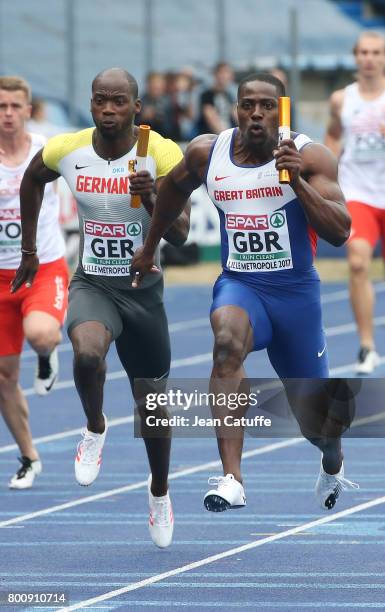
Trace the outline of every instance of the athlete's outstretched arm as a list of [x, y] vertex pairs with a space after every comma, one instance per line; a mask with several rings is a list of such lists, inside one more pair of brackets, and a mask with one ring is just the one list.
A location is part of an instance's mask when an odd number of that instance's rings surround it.
[[333, 154], [324, 146], [319, 144], [310, 144], [304, 147], [301, 152], [297, 151], [293, 140], [284, 140], [275, 155], [277, 170], [284, 169], [289, 170], [291, 177], [290, 185], [300, 200], [309, 224], [319, 236], [334, 246], [341, 246], [348, 238], [350, 233], [351, 219], [346, 207], [343, 195], [337, 181], [337, 161]]
[[164, 239], [174, 246], [180, 246], [184, 244], [187, 240], [190, 226], [191, 202], [192, 201], [188, 200], [184, 208], [180, 214], [173, 223], [170, 228], [165, 234]]
[[[160, 187], [164, 180], [164, 177], [158, 178], [155, 183], [150, 173], [146, 170], [130, 175], [130, 190], [131, 194], [138, 194], [141, 198], [142, 204], [150, 216], [153, 216], [157, 201], [157, 197]], [[181, 246], [187, 240], [190, 224], [191, 203], [189, 201], [182, 212], [174, 221], [164, 237], [169, 243], [175, 246]]]
[[203, 183], [207, 163], [212, 145], [217, 137], [216, 135], [204, 135], [193, 140], [187, 148], [183, 159], [163, 180], [158, 193], [149, 231], [143, 246], [135, 252], [131, 265], [131, 270], [134, 275], [133, 287], [137, 287], [144, 275], [154, 269], [154, 257], [155, 251], [161, 239], [166, 233], [185, 208], [189, 200], [191, 193]]
[[52, 181], [56, 180], [60, 175], [45, 166], [42, 156], [42, 151], [39, 151], [34, 157], [27, 168], [23, 177], [20, 188], [20, 209], [22, 233], [22, 258], [11, 288], [12, 293], [16, 292], [25, 282], [29, 287], [32, 283], [39, 266], [39, 261], [36, 252], [36, 236], [38, 220], [39, 215], [44, 194], [45, 184]]
[[329, 109], [329, 119], [325, 137], [324, 143], [339, 159], [342, 149], [342, 144], [343, 128], [341, 118], [341, 114], [344, 98], [344, 90], [338, 90], [333, 93], [330, 98]]

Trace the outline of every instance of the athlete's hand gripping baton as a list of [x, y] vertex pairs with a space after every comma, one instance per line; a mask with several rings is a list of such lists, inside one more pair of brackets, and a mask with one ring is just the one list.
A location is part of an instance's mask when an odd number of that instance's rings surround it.
[[[136, 160], [129, 160], [128, 164], [128, 168], [130, 172], [137, 172], [146, 169], [147, 153], [148, 149], [149, 135], [151, 129], [149, 125], [140, 125], [139, 130], [137, 143]], [[141, 197], [136, 194], [131, 196], [131, 208], [139, 208], [141, 205]]]
[[[290, 139], [290, 97], [284, 96], [286, 97], [279, 97], [279, 135], [278, 144], [280, 145], [281, 141], [286, 139]], [[284, 169], [279, 171], [279, 183], [290, 183], [290, 174], [288, 170]]]

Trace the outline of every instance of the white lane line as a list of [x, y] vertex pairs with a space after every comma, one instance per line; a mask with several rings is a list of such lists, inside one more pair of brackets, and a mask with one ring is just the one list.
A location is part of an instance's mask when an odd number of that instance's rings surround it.
[[[190, 321], [182, 321], [169, 324], [169, 329], [170, 333], [203, 327], [210, 326], [209, 317], [208, 317], [194, 319]], [[339, 291], [328, 293], [321, 297], [321, 303], [324, 304], [332, 303], [349, 299], [349, 290], [339, 290]], [[61, 344], [58, 348], [59, 352], [68, 352], [72, 350], [72, 346], [70, 342]], [[375, 293], [381, 293], [385, 291], [385, 283], [378, 283], [374, 285]], [[22, 359], [35, 357], [36, 353], [32, 350], [25, 350], [22, 354]]]
[[110, 591], [102, 595], [82, 601], [68, 607], [62, 608], [58, 612], [70, 612], [96, 604], [145, 587], [159, 582], [173, 576], [179, 575], [192, 570], [203, 567], [215, 562], [256, 548], [297, 534], [322, 525], [327, 524], [368, 509], [385, 503], [385, 495], [361, 504], [356, 505], [336, 513], [298, 526], [279, 533], [255, 540], [251, 542], [196, 561], [156, 575], [140, 581], [129, 584], [124, 587]]
[[[182, 331], [187, 331], [198, 328], [203, 327], [209, 326], [210, 324], [209, 316], [206, 317], [194, 319], [187, 321], [174, 322], [169, 324], [169, 332], [172, 333]], [[72, 350], [72, 344], [69, 342], [58, 345], [58, 352], [68, 352]], [[22, 355], [22, 359], [36, 357], [35, 351], [30, 349], [23, 351]]]
[[[174, 360], [171, 363], [171, 368], [177, 368], [189, 366], [212, 361], [212, 352], [196, 355], [191, 357]], [[34, 444], [49, 442], [80, 434], [84, 429], [83, 427], [45, 436], [33, 439]], [[131, 415], [131, 416], [113, 419], [109, 421], [109, 427], [112, 427], [128, 423], [133, 422], [135, 416]], [[118, 371], [107, 374], [106, 379], [109, 380], [114, 380], [126, 378], [128, 374], [123, 370]], [[74, 387], [74, 379], [66, 381], [58, 382], [55, 387], [55, 389], [66, 388], [70, 388]], [[0, 454], [13, 450], [17, 450], [19, 448], [15, 443], [0, 447]], [[24, 390], [24, 395], [29, 396], [35, 394], [34, 388]]]
[[169, 324], [169, 332], [171, 333], [179, 331], [187, 331], [191, 329], [195, 329], [201, 327], [209, 326], [210, 324], [209, 316], [207, 313], [207, 316], [202, 318], [193, 319], [189, 321], [176, 322]]
[[[182, 367], [210, 361], [213, 353], [206, 353], [182, 359], [176, 360], [172, 362], [171, 367]], [[356, 332], [356, 325], [353, 323], [348, 323], [326, 328], [325, 333], [327, 337], [333, 337], [345, 334]], [[59, 381], [55, 386], [53, 391], [57, 391], [61, 389], [65, 389], [74, 387], [74, 383], [73, 379]], [[107, 380], [115, 380], [125, 378], [126, 374], [124, 370], [120, 370], [118, 371], [107, 374]], [[336, 373], [341, 373], [355, 369], [355, 364], [350, 364], [341, 367], [344, 369], [336, 369]], [[375, 326], [385, 325], [385, 316], [380, 317], [376, 317], [373, 322]], [[25, 396], [32, 396], [36, 394], [33, 388], [30, 388], [23, 390]]]
[[[42, 515], [60, 511], [75, 506], [80, 505], [108, 497], [140, 488], [146, 486], [147, 480], [141, 482], [114, 489], [101, 493], [63, 504], [51, 507], [43, 510], [13, 518], [6, 521], [0, 522], [0, 528], [29, 520]], [[306, 441], [305, 438], [294, 438], [269, 444], [243, 453], [242, 459], [245, 459], [302, 443]], [[169, 475], [169, 481], [184, 476], [220, 466], [222, 461], [216, 460], [208, 463], [174, 472]], [[385, 411], [381, 413], [358, 419], [351, 425], [354, 427], [375, 422], [385, 419]], [[110, 427], [112, 422], [116, 426], [133, 419], [133, 416], [114, 420], [109, 422]], [[69, 434], [69, 432], [63, 432]]]
[[381, 412], [381, 413], [371, 415], [367, 417], [363, 417], [359, 419], [354, 420], [353, 424], [352, 422], [352, 427], [357, 427], [363, 425], [370, 424], [376, 422], [381, 421], [385, 419], [385, 412]]
[[[67, 438], [76, 435], [80, 435], [84, 427], [35, 438], [33, 439], [34, 445]], [[172, 367], [176, 368], [211, 361], [212, 353], [206, 353], [183, 359], [172, 361]], [[330, 375], [331, 377], [351, 371], [354, 372], [356, 363], [330, 369]], [[113, 419], [109, 420], [109, 426], [112, 427], [133, 422], [135, 416], [131, 416]], [[125, 371], [119, 371], [107, 374], [107, 380], [114, 380], [126, 377]], [[272, 389], [282, 387], [281, 381], [277, 379], [263, 386], [264, 389]], [[19, 449], [15, 443], [0, 447], [0, 454]], [[66, 387], [73, 386], [73, 381], [65, 381], [57, 383], [57, 386], [66, 384]], [[31, 390], [26, 390], [24, 394], [33, 394], [33, 389]], [[380, 357], [380, 364], [385, 363], [385, 357]], [[379, 421], [378, 415], [374, 415], [372, 418]]]
[[[321, 303], [324, 304], [347, 300], [349, 299], [349, 289], [344, 289], [333, 292], [327, 293], [321, 297]], [[374, 283], [374, 289], [375, 293], [381, 293], [385, 291], [385, 282]]]
[[[84, 429], [84, 425], [83, 427], [75, 429], [68, 430], [54, 434], [52, 434], [35, 438], [33, 440], [34, 445], [58, 440], [77, 435], [80, 435]], [[133, 422], [134, 418], [134, 414], [129, 416], [119, 418], [109, 419], [108, 424], [109, 428]], [[15, 443], [0, 447], [0, 454], [4, 453], [9, 451], [18, 449], [18, 447]]]
[[[333, 376], [338, 376], [341, 374], [345, 374], [351, 372], [355, 377], [356, 375], [356, 361], [355, 363], [347, 364], [342, 366], [336, 367], [331, 370], [330, 371], [330, 375]], [[380, 356], [379, 358], [378, 365], [382, 365], [385, 364], [385, 356]]]
[[[349, 323], [331, 327], [325, 329], [325, 333], [327, 337], [331, 337], [345, 334], [357, 331], [357, 327], [355, 322]], [[382, 316], [373, 318], [373, 325], [377, 327], [380, 326], [385, 325], [385, 316]]]
[[[0, 521], [0, 528], [2, 528], [34, 519], [34, 518], [58, 512], [74, 507], [137, 489], [147, 486], [147, 479], [139, 482], [113, 489], [97, 494], [50, 507], [30, 513], [18, 516], [4, 521]], [[245, 459], [302, 443], [306, 440], [302, 438], [294, 438], [294, 439], [282, 441], [266, 445], [243, 453], [243, 459]], [[172, 480], [221, 466], [221, 460], [217, 460], [173, 472], [169, 476], [169, 480]]]
[[[212, 351], [206, 353], [194, 355], [190, 357], [173, 360], [171, 363], [171, 369], [189, 366], [212, 361]], [[73, 378], [68, 380], [60, 381], [55, 385], [53, 392], [62, 389], [72, 388], [75, 386]], [[118, 370], [118, 371], [107, 373], [106, 380], [117, 380], [128, 377], [124, 370]], [[24, 396], [31, 396], [36, 394], [33, 388], [23, 390]]]

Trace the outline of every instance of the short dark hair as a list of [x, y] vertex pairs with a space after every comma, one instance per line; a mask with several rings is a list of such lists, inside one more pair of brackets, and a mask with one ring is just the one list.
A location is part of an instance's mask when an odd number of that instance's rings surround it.
[[220, 61], [215, 65], [213, 69], [213, 73], [215, 74], [221, 70], [225, 68], [228, 68], [229, 70], [233, 70], [231, 65], [227, 62], [223, 61]]
[[92, 82], [92, 91], [94, 87], [97, 80], [105, 76], [109, 73], [114, 72], [119, 73], [126, 78], [132, 93], [134, 99], [138, 97], [138, 84], [134, 76], [124, 69], [118, 67], [110, 68], [102, 71], [96, 75]]
[[238, 86], [238, 91], [237, 96], [239, 101], [242, 89], [247, 83], [255, 81], [265, 82], [275, 86], [278, 96], [285, 96], [286, 94], [285, 87], [281, 80], [271, 74], [267, 72], [255, 72], [244, 77], [240, 82]]

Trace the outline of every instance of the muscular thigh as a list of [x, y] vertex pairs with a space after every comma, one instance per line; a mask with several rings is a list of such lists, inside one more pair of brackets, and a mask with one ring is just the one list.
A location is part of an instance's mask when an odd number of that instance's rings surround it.
[[75, 276], [70, 284], [69, 301], [69, 306], [67, 320], [68, 335], [73, 336], [73, 331], [78, 326], [85, 323], [94, 321], [100, 323], [104, 328], [110, 332], [112, 340], [117, 339], [123, 328], [121, 316], [112, 295], [108, 294], [104, 289], [83, 278], [79, 278]]
[[[248, 330], [247, 321], [248, 321], [252, 335], [249, 351], [260, 350], [267, 347], [271, 340], [272, 329], [270, 320], [265, 308], [258, 294], [257, 290], [236, 279], [231, 278], [221, 275], [215, 284], [213, 290], [213, 300], [211, 308], [211, 319], [216, 322], [225, 324], [226, 329], [234, 328], [234, 333], [239, 327], [242, 338], [246, 343]], [[232, 315], [233, 309], [223, 309], [223, 307], [236, 307], [244, 312], [243, 316], [241, 313]], [[247, 322], [245, 325], [241, 324], [243, 319]], [[228, 320], [222, 320], [226, 316]]]
[[328, 360], [326, 342], [323, 328], [320, 298], [318, 284], [314, 284], [314, 288], [300, 292], [297, 296], [294, 287], [291, 294], [284, 298], [276, 297], [269, 302], [269, 312], [273, 328], [273, 337], [268, 349], [268, 355], [273, 366], [280, 378], [319, 378], [328, 377]]
[[123, 323], [123, 329], [116, 341], [116, 346], [120, 360], [128, 375], [132, 386], [135, 379], [149, 378], [154, 379], [166, 379], [169, 373], [171, 356], [167, 317], [162, 303], [147, 305], [132, 303], [125, 317], [122, 313]]
[[77, 360], [81, 355], [85, 355], [102, 359], [104, 359], [110, 346], [112, 338], [111, 332], [99, 321], [92, 320], [94, 321], [85, 321], [71, 328], [69, 335], [74, 350], [75, 360]]

